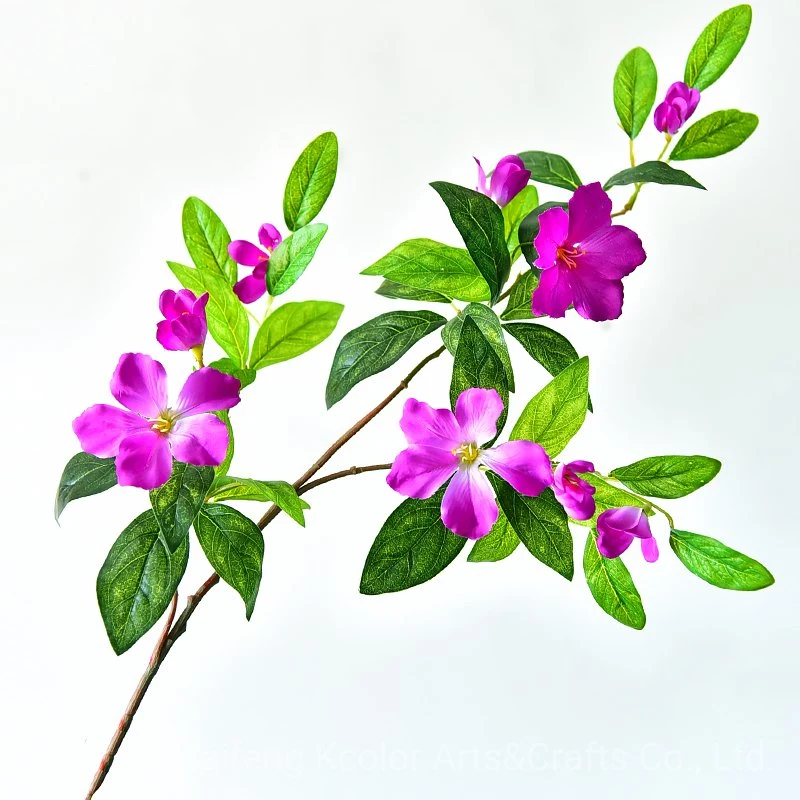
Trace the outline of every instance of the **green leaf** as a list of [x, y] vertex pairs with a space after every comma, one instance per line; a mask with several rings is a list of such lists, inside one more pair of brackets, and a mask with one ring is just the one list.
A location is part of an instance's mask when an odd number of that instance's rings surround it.
[[507, 483], [494, 474], [489, 473], [490, 480], [494, 487], [500, 506], [508, 519], [515, 533], [534, 557], [566, 578], [571, 581], [574, 575], [573, 544], [566, 513], [549, 488], [544, 490], [538, 497], [529, 497], [518, 493]]
[[441, 519], [441, 504], [444, 489], [440, 489], [436, 494], [425, 500], [407, 499], [396, 508], [384, 523], [368, 554], [361, 577], [360, 592], [367, 595], [373, 595], [404, 590], [428, 581], [447, 567], [461, 551], [467, 540], [454, 534], [445, 527]]
[[644, 48], [636, 47], [629, 51], [620, 62], [614, 76], [613, 93], [614, 105], [623, 129], [632, 140], [638, 136], [647, 120], [655, 101], [657, 86], [657, 71], [651, 56]]
[[231, 239], [225, 227], [213, 210], [197, 197], [189, 197], [183, 206], [182, 221], [183, 234], [187, 249], [192, 260], [198, 269], [207, 270], [222, 277], [230, 284], [236, 283], [237, 277], [237, 265], [228, 254], [228, 249]]
[[446, 182], [439, 181], [431, 183], [432, 188], [438, 193], [447, 207], [452, 220], [459, 232], [470, 255], [490, 288], [492, 303], [497, 302], [503, 287], [509, 276], [511, 262], [505, 238], [505, 224], [502, 213], [497, 205], [492, 199], [477, 191]]
[[283, 204], [284, 218], [288, 228], [294, 231], [308, 224], [318, 215], [331, 192], [335, 181], [338, 163], [338, 142], [334, 133], [326, 132], [314, 139], [304, 150], [292, 168], [286, 186]]
[[256, 371], [248, 368], [241, 368], [231, 359], [226, 357], [213, 362], [207, 365], [219, 371], [237, 378], [240, 382], [242, 389], [254, 382], [256, 378]]
[[214, 504], [206, 504], [193, 522], [197, 538], [211, 565], [224, 581], [237, 591], [245, 602], [247, 619], [251, 619], [261, 580], [264, 551], [264, 542], [262, 532], [250, 519], [231, 507]]
[[395, 363], [416, 343], [446, 323], [445, 318], [433, 312], [425, 310], [395, 311], [380, 315], [347, 333], [341, 340], [334, 357], [326, 388], [326, 403], [328, 408], [343, 399], [356, 384], [386, 369]]
[[526, 151], [518, 154], [525, 166], [531, 173], [531, 180], [551, 185], [572, 191], [578, 187], [582, 182], [572, 165], [562, 156], [541, 151]]
[[670, 546], [687, 569], [705, 581], [720, 588], [743, 591], [752, 591], [766, 588], [774, 583], [774, 579], [770, 572], [760, 563], [712, 538], [684, 531], [672, 530], [670, 536]]
[[607, 190], [614, 186], [628, 185], [639, 183], [653, 183], [665, 185], [677, 185], [705, 189], [705, 187], [685, 172], [674, 168], [664, 162], [654, 161], [648, 161], [631, 168], [624, 169], [607, 180], [603, 188]]
[[639, 630], [644, 629], [646, 618], [640, 596], [626, 567], [620, 558], [609, 559], [600, 554], [596, 545], [596, 533], [590, 530], [587, 537], [583, 562], [586, 579], [591, 593], [598, 605], [609, 615], [626, 626]]
[[584, 421], [588, 406], [588, 392], [589, 362], [587, 357], [583, 357], [564, 369], [549, 383], [533, 397], [523, 411], [511, 432], [510, 439], [521, 439], [535, 441], [543, 447], [551, 458], [555, 458], [564, 448], [581, 427]]
[[716, 157], [736, 149], [754, 132], [758, 124], [757, 115], [734, 110], [716, 111], [699, 120], [685, 131], [675, 146], [670, 156], [670, 160], [686, 160]]
[[217, 417], [223, 421], [226, 427], [228, 435], [228, 445], [225, 457], [222, 463], [215, 468], [215, 477], [225, 476], [230, 468], [234, 456], [235, 446], [235, 441], [233, 428], [230, 419], [229, 410], [222, 410], [220, 411], [212, 412]]
[[256, 370], [294, 358], [308, 351], [326, 339], [335, 329], [343, 309], [342, 304], [326, 301], [289, 302], [279, 307], [268, 316], [259, 329], [254, 340], [251, 362], [251, 367]]
[[489, 287], [467, 251], [427, 239], [412, 239], [402, 243], [361, 273], [365, 275], [380, 275], [392, 281], [417, 288], [440, 292], [449, 297], [467, 302], [488, 300], [490, 296]]
[[174, 460], [170, 480], [162, 486], [149, 492], [152, 508], [170, 552], [174, 552], [185, 540], [193, 521], [203, 504], [207, 493], [214, 479], [214, 467], [199, 467]]
[[449, 321], [442, 331], [442, 338], [450, 354], [455, 357], [464, 321], [470, 317], [475, 323], [484, 337], [500, 360], [506, 373], [506, 382], [510, 391], [515, 391], [512, 365], [500, 322], [496, 314], [486, 306], [478, 304], [470, 304], [457, 316]]
[[269, 293], [274, 296], [280, 295], [289, 289], [300, 277], [313, 258], [319, 245], [328, 229], [327, 224], [317, 223], [300, 228], [281, 242], [271, 255], [267, 272], [267, 281]]
[[272, 502], [299, 524], [305, 526], [304, 510], [310, 507], [308, 503], [300, 498], [292, 485], [284, 481], [266, 481], [228, 476], [216, 478], [209, 494], [209, 502], [227, 501], [238, 500], [243, 501]]
[[641, 460], [627, 466], [614, 469], [609, 475], [639, 494], [651, 497], [673, 499], [686, 496], [710, 482], [718, 473], [721, 467], [721, 462], [713, 458], [702, 456], [673, 456], [652, 457]]
[[520, 543], [520, 540], [504, 513], [500, 508], [498, 519], [489, 534], [477, 540], [468, 556], [468, 562], [494, 562], [502, 560], [510, 556]]
[[56, 496], [54, 514], [57, 521], [68, 503], [81, 498], [91, 496], [102, 492], [115, 486], [117, 482], [115, 467], [115, 460], [111, 458], [102, 459], [84, 452], [80, 452], [71, 458], [65, 467], [60, 480]]
[[748, 35], [752, 17], [752, 11], [750, 5], [739, 5], [725, 11], [716, 17], [703, 31], [691, 50], [685, 68], [684, 81], [687, 85], [702, 91], [719, 79], [733, 61], [741, 49]]
[[532, 270], [527, 270], [519, 276], [512, 286], [506, 307], [500, 316], [502, 320], [532, 319], [532, 294], [538, 285], [539, 277], [537, 273]]
[[180, 546], [170, 554], [153, 510], [148, 510], [136, 518], [116, 540], [98, 574], [96, 588], [99, 607], [111, 645], [118, 656], [126, 651], [155, 624], [167, 608], [185, 571], [188, 559], [189, 540], [187, 535]]
[[655, 512], [647, 501], [632, 494], [621, 488], [609, 484], [594, 474], [581, 474], [580, 477], [595, 487], [594, 499], [596, 504], [596, 510], [594, 516], [587, 520], [570, 520], [574, 523], [586, 527], [595, 527], [597, 520], [601, 513], [611, 508], [616, 508], [626, 506], [634, 506], [644, 509], [647, 516], [653, 516]]
[[523, 220], [539, 205], [538, 192], [535, 186], [527, 185], [501, 210], [504, 221], [504, 229], [507, 246], [514, 262], [513, 254], [519, 244], [519, 227]]
[[444, 303], [450, 303], [451, 299], [442, 293], [421, 288], [409, 286], [386, 279], [381, 284], [375, 292], [382, 296], [393, 299], [411, 300], [421, 302]]
[[522, 255], [531, 266], [538, 256], [533, 243], [540, 230], [539, 216], [549, 209], [557, 207], [564, 209], [568, 208], [567, 203], [549, 201], [539, 206], [530, 213], [522, 222], [519, 228], [519, 238]]
[[181, 284], [192, 291], [198, 297], [205, 292], [209, 292], [209, 301], [206, 309], [209, 331], [216, 342], [238, 367], [246, 367], [249, 348], [249, 320], [243, 306], [224, 277], [209, 270], [194, 269], [174, 262], [167, 262], [170, 269]]
[[509, 394], [508, 379], [503, 363], [492, 345], [477, 324], [474, 317], [468, 315], [463, 324], [454, 358], [450, 391], [451, 408], [455, 409], [458, 396], [467, 389], [472, 388], [496, 389], [503, 402], [503, 411], [497, 423], [497, 436], [501, 433], [507, 419]]

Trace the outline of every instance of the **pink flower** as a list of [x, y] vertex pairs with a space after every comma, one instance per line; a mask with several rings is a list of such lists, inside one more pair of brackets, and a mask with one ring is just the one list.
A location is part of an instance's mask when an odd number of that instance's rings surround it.
[[559, 465], [554, 472], [554, 492], [556, 497], [573, 520], [585, 520], [590, 519], [595, 515], [596, 507], [594, 499], [595, 487], [577, 476], [581, 473], [590, 473], [595, 471], [594, 465], [590, 462], [581, 460]]
[[442, 499], [442, 520], [449, 529], [460, 536], [476, 539], [488, 534], [498, 517], [498, 508], [491, 485], [482, 467], [488, 468], [505, 480], [517, 491], [528, 496], [537, 496], [553, 482], [550, 460], [542, 446], [529, 441], [510, 441], [496, 447], [483, 449], [479, 445], [496, 437], [496, 423], [503, 409], [503, 401], [494, 389], [470, 388], [461, 393], [457, 400], [455, 414], [448, 409], [435, 409], [426, 403], [410, 398], [405, 404], [400, 426], [410, 446], [396, 457], [386, 482], [397, 492], [416, 499], [429, 498], [452, 477]]
[[654, 124], [659, 131], [668, 133], [670, 136], [674, 135], [693, 114], [700, 100], [700, 93], [697, 89], [688, 87], [684, 82], [674, 82], [669, 88], [664, 101], [658, 105], [654, 113]]
[[559, 207], [549, 209], [539, 216], [540, 230], [533, 243], [539, 256], [533, 263], [543, 271], [532, 299], [532, 309], [535, 316], [563, 317], [571, 303], [582, 317], [596, 321], [615, 319], [621, 315], [623, 300], [622, 279], [645, 261], [646, 255], [639, 238], [633, 231], [623, 226], [611, 224], [611, 201], [598, 182], [578, 187], [569, 201], [569, 212]]
[[257, 234], [263, 249], [250, 242], [243, 240], [232, 241], [228, 247], [229, 256], [238, 264], [254, 268], [252, 274], [238, 281], [234, 286], [234, 291], [243, 303], [248, 304], [254, 302], [264, 295], [267, 289], [266, 280], [267, 266], [271, 253], [282, 242], [282, 237], [277, 228], [269, 223], [264, 223]]
[[121, 356], [111, 381], [111, 393], [127, 410], [104, 404], [93, 405], [73, 421], [73, 429], [84, 451], [102, 458], [116, 457], [116, 470], [119, 484], [151, 489], [165, 484], [171, 475], [172, 458], [198, 466], [217, 466], [224, 460], [228, 445], [228, 434], [225, 424], [210, 412], [232, 408], [239, 402], [240, 380], [208, 367], [197, 370], [188, 377], [174, 406], [168, 406], [166, 374], [163, 365], [146, 355], [129, 353]]
[[477, 191], [491, 198], [502, 208], [508, 204], [530, 181], [531, 172], [525, 168], [522, 160], [517, 155], [508, 155], [500, 160], [493, 172], [488, 187], [486, 175], [479, 160], [475, 158], [478, 168], [478, 182]]
[[165, 319], [157, 324], [156, 338], [165, 349], [173, 351], [186, 351], [199, 349], [201, 353], [208, 331], [205, 308], [209, 298], [208, 292], [197, 298], [188, 288], [177, 291], [167, 290], [162, 292], [159, 301], [159, 308]]
[[597, 546], [600, 553], [607, 558], [616, 558], [627, 550], [636, 537], [640, 540], [643, 555], [646, 561], [655, 562], [659, 555], [657, 543], [651, 532], [648, 518], [642, 509], [628, 506], [606, 510], [598, 517], [597, 524], [598, 537]]

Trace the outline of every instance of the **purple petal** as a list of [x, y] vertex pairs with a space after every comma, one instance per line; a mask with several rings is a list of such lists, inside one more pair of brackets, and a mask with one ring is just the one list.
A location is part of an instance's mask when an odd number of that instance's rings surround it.
[[119, 486], [134, 486], [148, 490], [157, 488], [169, 480], [172, 467], [172, 459], [166, 436], [155, 431], [148, 430], [135, 433], [122, 440], [116, 462], [116, 470]]
[[228, 254], [235, 262], [241, 265], [253, 267], [267, 258], [267, 254], [250, 242], [243, 240], [237, 240], [231, 242], [228, 246]]
[[503, 208], [521, 192], [527, 185], [530, 179], [531, 171], [524, 170], [515, 170], [509, 174], [496, 195], [495, 199], [498, 205]]
[[665, 96], [665, 102], [671, 104], [678, 100], [688, 100], [691, 89], [682, 81], [677, 81], [670, 85]]
[[494, 438], [497, 434], [496, 424], [504, 408], [503, 401], [495, 389], [471, 388], [461, 392], [456, 402], [455, 417], [461, 429], [461, 440], [460, 444], [472, 442], [481, 444]]
[[569, 201], [569, 230], [568, 237], [569, 243], [574, 245], [582, 242], [600, 228], [611, 225], [611, 215], [612, 204], [610, 199], [598, 181], [590, 184], [579, 186], [575, 191]]
[[599, 518], [598, 519], [598, 530], [597, 547], [599, 552], [607, 558], [616, 558], [626, 551], [634, 539], [629, 533], [612, 528], [600, 531]]
[[547, 487], [553, 485], [553, 477], [550, 460], [544, 448], [534, 442], [523, 440], [517, 440], [504, 443], [481, 453], [481, 459], [484, 464], [506, 481], [518, 492], [527, 496], [537, 496]]
[[190, 349], [204, 344], [206, 330], [202, 319], [193, 314], [187, 313], [177, 318], [170, 323], [172, 327], [172, 331], [175, 336], [184, 345], [183, 349]]
[[205, 311], [209, 298], [209, 293], [205, 292], [198, 298], [196, 300], [191, 308], [191, 313], [201, 317], [205, 319]]
[[577, 520], [587, 520], [592, 518], [596, 511], [596, 503], [592, 495], [582, 493], [574, 495], [569, 492], [560, 492], [556, 491], [555, 493], [558, 500], [564, 508], [570, 518]]
[[229, 437], [226, 425], [222, 420], [210, 413], [205, 413], [186, 418], [178, 419], [169, 434], [169, 440], [174, 457], [179, 461], [198, 466], [217, 466], [224, 461], [229, 443]]
[[534, 238], [534, 246], [538, 254], [537, 258], [534, 262], [534, 266], [545, 269], [555, 266], [558, 248], [565, 243], [568, 234], [569, 222], [569, 217], [566, 211], [559, 207], [554, 207], [539, 215], [538, 219], [540, 227], [538, 235]]
[[477, 539], [489, 533], [499, 515], [498, 506], [487, 477], [480, 469], [473, 466], [458, 470], [446, 488], [442, 502], [442, 519], [446, 527], [458, 535], [471, 539]]
[[73, 430], [79, 440], [81, 448], [86, 452], [101, 458], [113, 457], [117, 455], [120, 443], [125, 437], [138, 430], [148, 430], [150, 423], [137, 414], [105, 404], [98, 404], [90, 407], [72, 422]]
[[187, 349], [179, 338], [173, 333], [172, 326], [172, 321], [169, 319], [164, 319], [157, 324], [157, 329], [156, 336], [157, 340], [166, 350], [175, 351], [182, 351]]
[[700, 91], [695, 88], [690, 88], [688, 96], [688, 106], [686, 118], [690, 118], [698, 106], [700, 99]]
[[653, 564], [659, 558], [659, 552], [657, 542], [655, 538], [651, 536], [651, 537], [641, 539], [641, 547], [643, 555], [646, 561]]
[[174, 305], [176, 292], [172, 290], [168, 289], [162, 292], [159, 298], [159, 310], [166, 319], [171, 319], [177, 316]]
[[400, 494], [418, 499], [425, 499], [432, 496], [458, 468], [459, 458], [451, 452], [438, 448], [419, 445], [411, 445], [396, 457], [386, 480], [389, 486]]
[[644, 539], [652, 537], [649, 520], [643, 510], [639, 509], [639, 517], [635, 526], [629, 529], [632, 534], [633, 535], [638, 538]]
[[233, 290], [243, 304], [248, 304], [256, 301], [265, 294], [267, 289], [265, 276], [256, 276], [255, 273], [240, 280], [234, 285]]
[[587, 238], [582, 244], [583, 253], [578, 260], [578, 269], [581, 275], [587, 271], [605, 279], [616, 280], [628, 275], [646, 260], [646, 255], [639, 237], [635, 232], [621, 225], [613, 225], [599, 230]]
[[671, 106], [665, 101], [658, 105], [655, 111], [653, 121], [657, 130], [661, 132], [667, 132], [668, 122], [668, 114]]
[[602, 526], [611, 527], [631, 533], [637, 528], [643, 515], [642, 509], [632, 506], [626, 506], [607, 510], [598, 519], [598, 529]]
[[111, 393], [124, 407], [153, 419], [167, 406], [167, 387], [166, 374], [163, 366], [148, 355], [128, 353], [121, 356], [111, 381]]
[[448, 409], [434, 409], [428, 404], [409, 397], [404, 406], [400, 426], [409, 444], [424, 445], [447, 450], [451, 452], [462, 444], [460, 428], [453, 413]]
[[275, 249], [282, 241], [282, 237], [279, 231], [273, 224], [265, 223], [259, 228], [258, 237], [261, 244], [266, 250], [271, 251]]
[[548, 316], [554, 318], [564, 317], [567, 309], [573, 302], [573, 294], [569, 279], [570, 270], [557, 266], [543, 271], [540, 277], [539, 283], [532, 295], [532, 313], [536, 316]]
[[182, 417], [190, 416], [212, 411], [216, 411], [228, 409], [238, 404], [240, 400], [239, 393], [241, 385], [238, 379], [210, 367], [205, 367], [190, 374], [187, 379], [178, 397], [174, 410]]
[[595, 471], [595, 467], [593, 463], [585, 460], [575, 460], [567, 464], [566, 468], [573, 473], [592, 473]]
[[620, 280], [613, 281], [573, 274], [571, 279], [574, 307], [579, 314], [586, 319], [597, 321], [605, 321], [619, 318], [622, 312], [623, 300], [623, 286]]
[[476, 190], [488, 196], [489, 192], [487, 185], [486, 175], [484, 170], [480, 162], [477, 157], [473, 157], [477, 165], [478, 169], [478, 183]]

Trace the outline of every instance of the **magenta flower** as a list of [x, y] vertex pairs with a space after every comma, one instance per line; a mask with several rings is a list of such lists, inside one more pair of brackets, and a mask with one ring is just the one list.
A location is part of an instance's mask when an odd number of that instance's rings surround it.
[[657, 543], [651, 532], [648, 517], [641, 508], [628, 506], [606, 510], [598, 517], [597, 524], [598, 537], [597, 546], [600, 553], [607, 558], [616, 558], [627, 550], [635, 538], [640, 539], [642, 552], [646, 561], [655, 562], [659, 555]]
[[277, 228], [269, 223], [264, 223], [257, 234], [263, 250], [251, 242], [243, 240], [232, 241], [228, 247], [229, 256], [238, 264], [254, 268], [250, 275], [238, 281], [234, 286], [234, 291], [242, 302], [248, 304], [256, 301], [266, 293], [267, 289], [266, 281], [267, 265], [271, 254], [282, 241], [282, 237]]
[[171, 290], [162, 291], [159, 301], [159, 308], [165, 319], [157, 324], [156, 339], [166, 350], [176, 351], [202, 350], [208, 330], [205, 308], [209, 298], [208, 292], [197, 298], [189, 289], [181, 289], [177, 293]]
[[539, 256], [533, 263], [543, 271], [532, 297], [532, 309], [535, 316], [563, 317], [571, 303], [582, 317], [596, 321], [615, 319], [621, 315], [623, 300], [622, 279], [645, 261], [646, 255], [639, 238], [633, 231], [623, 226], [611, 224], [611, 200], [598, 182], [577, 187], [569, 202], [569, 212], [559, 207], [550, 208], [539, 216], [540, 230], [533, 243]]
[[448, 409], [435, 409], [426, 403], [412, 399], [406, 400], [400, 426], [410, 446], [396, 457], [386, 482], [399, 494], [418, 499], [429, 498], [452, 477], [442, 500], [442, 519], [446, 527], [458, 535], [473, 539], [487, 535], [498, 518], [498, 508], [491, 485], [482, 467], [488, 468], [505, 480], [517, 491], [528, 496], [537, 496], [553, 482], [550, 460], [543, 447], [531, 441], [510, 441], [496, 447], [482, 449], [480, 445], [496, 437], [496, 423], [503, 410], [503, 402], [495, 390], [472, 388], [461, 393], [457, 400], [455, 414]]
[[486, 175], [479, 160], [475, 158], [478, 169], [478, 182], [477, 191], [491, 198], [502, 208], [508, 204], [530, 181], [531, 172], [525, 168], [522, 159], [515, 155], [508, 155], [501, 159], [493, 172], [488, 187]]
[[695, 88], [690, 88], [684, 83], [679, 81], [672, 84], [667, 91], [665, 99], [662, 103], [658, 105], [654, 113], [654, 124], [659, 131], [668, 133], [670, 136], [674, 135], [693, 114], [700, 100], [700, 92]]
[[594, 516], [596, 509], [596, 504], [593, 496], [596, 490], [594, 486], [577, 476], [581, 473], [593, 473], [595, 469], [591, 462], [579, 460], [559, 465], [554, 472], [554, 492], [556, 497], [573, 520], [585, 520], [590, 519]]
[[225, 423], [210, 412], [232, 408], [239, 402], [240, 383], [238, 379], [208, 367], [197, 370], [188, 377], [174, 406], [168, 406], [166, 374], [163, 365], [146, 355], [129, 353], [121, 356], [111, 381], [111, 393], [125, 409], [103, 404], [93, 405], [73, 421], [73, 429], [84, 451], [102, 458], [115, 457], [118, 483], [150, 490], [166, 483], [171, 474], [172, 458], [198, 466], [217, 466], [224, 460], [228, 445], [228, 435]]

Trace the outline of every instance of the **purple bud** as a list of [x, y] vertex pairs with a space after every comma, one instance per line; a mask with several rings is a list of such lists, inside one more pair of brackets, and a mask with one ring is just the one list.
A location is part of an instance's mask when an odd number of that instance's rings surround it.
[[659, 131], [674, 135], [693, 114], [700, 100], [700, 93], [698, 89], [688, 87], [684, 82], [676, 82], [671, 85], [666, 94], [665, 100], [656, 108], [654, 115], [654, 124]]

